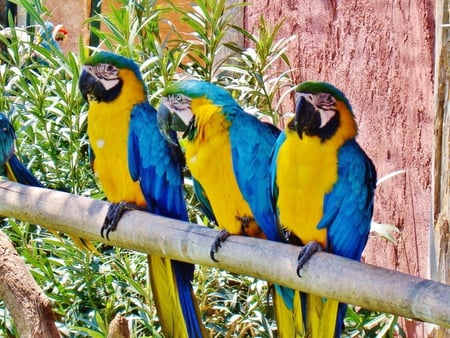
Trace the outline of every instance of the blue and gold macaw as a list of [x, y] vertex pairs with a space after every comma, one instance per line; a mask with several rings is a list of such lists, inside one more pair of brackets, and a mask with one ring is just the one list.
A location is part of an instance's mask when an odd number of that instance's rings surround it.
[[[173, 116], [168, 112], [173, 111], [185, 124], [184, 141], [186, 162], [193, 177], [195, 191], [198, 198], [208, 212], [208, 216], [214, 219], [222, 231], [211, 247], [211, 258], [215, 261], [215, 254], [223, 241], [230, 235], [241, 235], [265, 238], [276, 241], [283, 241], [282, 232], [279, 231], [271, 198], [270, 165], [272, 149], [280, 132], [275, 126], [262, 122], [252, 115], [246, 113], [225, 89], [207, 82], [190, 80], [173, 83], [163, 91], [162, 103], [158, 111], [160, 127], [163, 132], [169, 130]], [[288, 298], [294, 291], [277, 286], [274, 296], [279, 338], [293, 338], [296, 327], [303, 324], [300, 316], [295, 301]], [[284, 305], [285, 298], [290, 299], [288, 305]]]
[[[183, 156], [179, 149], [166, 141], [159, 131], [157, 124], [157, 112], [147, 101], [147, 91], [137, 64], [130, 59], [108, 52], [98, 52], [89, 59], [84, 66], [79, 81], [79, 88], [84, 98], [89, 102], [88, 121], [88, 137], [94, 154], [93, 168], [109, 201], [113, 203], [101, 231], [109, 237], [109, 232], [114, 230], [122, 212], [131, 207], [144, 208], [153, 213], [185, 221], [188, 219], [183, 193]], [[149, 262], [151, 286], [163, 333], [167, 337], [202, 337], [206, 336], [191, 283], [193, 279], [194, 265], [151, 255]]]
[[[271, 168], [272, 174], [273, 196], [280, 226], [294, 236], [305, 246], [300, 253], [297, 272], [299, 276], [303, 265], [316, 250], [324, 250], [350, 259], [359, 260], [368, 238], [373, 210], [374, 193], [376, 182], [376, 171], [372, 162], [355, 140], [357, 133], [357, 127], [350, 103], [341, 91], [330, 84], [322, 82], [306, 81], [296, 88], [296, 102], [295, 114], [279, 137], [275, 147]], [[303, 316], [307, 337], [324, 338], [340, 337], [347, 305], [340, 303], [336, 300], [313, 295], [301, 294]]]
[[0, 175], [11, 181], [17, 182], [26, 185], [38, 187], [42, 187], [41, 183], [36, 178], [24, 165], [17, 157], [15, 154], [15, 148], [14, 144], [16, 137], [14, 129], [7, 117], [4, 114], [0, 113]]
[[279, 240], [279, 234], [270, 198], [270, 189], [269, 168], [271, 151], [280, 131], [272, 125], [260, 121], [256, 117], [245, 112], [225, 89], [205, 81], [186, 80], [173, 83], [164, 90], [158, 115], [160, 127], [163, 133], [170, 129], [171, 113], [175, 113], [184, 123], [186, 127], [184, 134], [186, 163], [193, 177], [195, 191], [199, 200], [214, 218], [223, 231], [212, 246], [211, 257], [215, 260], [214, 255], [223, 240], [230, 235], [242, 235]]

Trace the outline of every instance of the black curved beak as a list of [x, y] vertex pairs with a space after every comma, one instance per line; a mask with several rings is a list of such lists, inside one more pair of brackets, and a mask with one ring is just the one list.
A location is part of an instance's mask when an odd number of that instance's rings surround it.
[[177, 114], [173, 114], [169, 108], [161, 102], [157, 112], [157, 124], [160, 131], [163, 137], [171, 144], [175, 146], [179, 145], [175, 134], [173, 130], [172, 123], [173, 117]]
[[301, 140], [303, 138], [303, 134], [310, 135], [320, 127], [320, 121], [321, 123], [320, 114], [316, 109], [315, 106], [308, 101], [304, 96], [300, 96], [297, 102], [295, 111], [295, 115], [289, 123], [288, 126], [291, 130], [295, 130]]
[[90, 70], [90, 66], [83, 66], [78, 83], [80, 92], [85, 100], [88, 101], [92, 96], [96, 99], [102, 98], [106, 90], [101, 82]]

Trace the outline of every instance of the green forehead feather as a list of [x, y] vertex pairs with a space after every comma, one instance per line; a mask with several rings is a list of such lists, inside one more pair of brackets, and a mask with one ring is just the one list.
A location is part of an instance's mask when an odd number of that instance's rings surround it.
[[312, 81], [305, 81], [297, 86], [296, 91], [297, 92], [316, 94], [319, 93], [328, 93], [334, 96], [338, 100], [343, 102], [352, 113], [352, 108], [348, 100], [345, 96], [344, 93], [332, 85], [326, 82]]
[[225, 99], [225, 101], [232, 100], [232, 98], [228, 91], [221, 87], [205, 81], [193, 80], [185, 80], [172, 83], [164, 90], [163, 95], [182, 94], [192, 98], [205, 97], [212, 101], [216, 103], [222, 103]]
[[115, 66], [120, 69], [124, 69], [124, 68], [128, 69], [132, 71], [142, 80], [139, 68], [137, 64], [133, 60], [111, 52], [104, 51], [100, 51], [91, 56], [85, 63], [87, 65], [95, 65], [103, 63], [110, 64]]

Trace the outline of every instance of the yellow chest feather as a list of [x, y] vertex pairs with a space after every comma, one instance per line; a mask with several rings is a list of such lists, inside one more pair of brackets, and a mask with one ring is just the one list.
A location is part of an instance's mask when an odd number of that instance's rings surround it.
[[314, 240], [326, 246], [326, 230], [317, 230], [317, 225], [322, 217], [324, 195], [330, 191], [337, 179], [337, 149], [330, 148], [334, 144], [321, 143], [319, 138], [304, 136], [301, 141], [293, 131], [286, 130], [287, 137], [279, 151], [277, 162], [277, 172], [276, 183], [279, 190], [277, 205], [281, 224], [301, 239], [304, 244]]
[[[192, 102], [192, 109], [197, 119], [197, 134], [193, 140], [186, 142], [186, 158], [187, 164], [193, 176], [199, 181], [206, 193], [220, 227], [225, 229], [232, 234], [241, 234], [242, 221], [238, 217], [253, 217], [250, 209], [247, 203], [243, 198], [234, 175], [232, 164], [232, 156], [228, 129], [229, 123], [222, 114], [216, 110], [221, 109], [204, 99], [196, 99], [202, 102]], [[254, 221], [250, 221], [246, 230], [246, 234], [252, 236], [263, 236], [259, 229]]]
[[142, 85], [135, 83], [134, 78], [131, 74], [127, 74], [127, 70], [121, 70], [122, 77], [129, 75], [130, 78], [125, 78], [124, 84], [121, 95], [115, 100], [108, 103], [91, 101], [88, 113], [88, 137], [95, 156], [94, 165], [94, 171], [99, 180], [106, 195], [109, 201], [114, 202], [125, 201], [143, 206], [145, 205], [145, 200], [143, 196], [138, 182], [134, 182], [129, 174], [128, 165], [128, 157], [127, 150], [130, 113], [135, 104], [143, 101], [142, 95], [137, 94], [142, 92]]

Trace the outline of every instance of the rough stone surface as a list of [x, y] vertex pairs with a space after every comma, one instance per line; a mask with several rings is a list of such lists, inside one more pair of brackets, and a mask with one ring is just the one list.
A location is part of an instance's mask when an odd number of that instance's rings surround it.
[[[288, 52], [292, 65], [296, 68], [295, 79], [300, 82], [309, 78], [330, 82], [345, 92], [352, 105], [359, 124], [359, 141], [376, 165], [379, 177], [404, 168], [406, 173], [387, 180], [377, 187], [374, 221], [394, 224], [401, 232], [396, 246], [378, 237], [370, 238], [363, 257], [365, 262], [424, 277], [428, 274], [429, 235], [431, 218], [431, 165], [433, 138], [433, 74], [434, 52], [434, 2], [413, 0], [377, 1], [360, 0], [326, 1], [275, 1], [254, 2], [247, 9], [247, 30], [257, 26], [261, 14], [274, 25], [281, 17], [286, 19], [279, 37], [294, 35], [298, 38], [292, 43]], [[407, 337], [425, 337], [423, 325], [413, 322], [406, 322]]]

